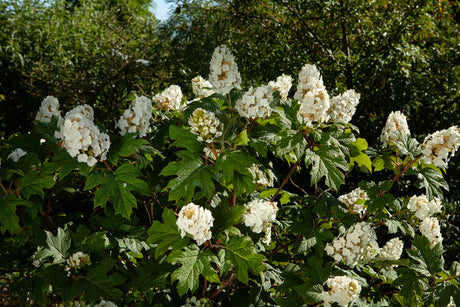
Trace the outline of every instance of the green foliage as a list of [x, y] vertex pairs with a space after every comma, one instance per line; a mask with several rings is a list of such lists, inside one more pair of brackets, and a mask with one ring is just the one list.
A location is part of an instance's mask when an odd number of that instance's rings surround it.
[[167, 188], [171, 189], [169, 196], [169, 201], [179, 200], [183, 197], [185, 202], [189, 201], [194, 197], [196, 188], [199, 188], [198, 198], [203, 197], [208, 198], [212, 195], [214, 183], [212, 182], [213, 176], [212, 166], [206, 164], [198, 154], [188, 151], [182, 151], [177, 154], [181, 161], [174, 161], [170, 163], [161, 171], [160, 175], [167, 176], [177, 176], [177, 177], [169, 181]]
[[339, 190], [341, 185], [345, 182], [345, 175], [339, 170], [348, 171], [348, 166], [346, 161], [337, 148], [322, 146], [316, 151], [308, 151], [305, 159], [306, 165], [312, 163], [311, 175], [311, 179], [310, 183], [313, 184], [318, 183], [324, 175], [326, 178], [326, 185], [337, 191]]
[[47, 231], [46, 232], [47, 239], [46, 240], [47, 247], [39, 251], [39, 252], [36, 256], [37, 260], [41, 260], [51, 256], [53, 259], [53, 263], [62, 263], [69, 255], [69, 250], [71, 246], [71, 240], [69, 236], [65, 234], [64, 230], [59, 227], [56, 236], [53, 236], [53, 234]]
[[142, 173], [134, 166], [130, 164], [123, 164], [117, 168], [114, 172], [107, 171], [95, 172], [88, 177], [84, 190], [94, 189], [97, 185], [99, 187], [94, 194], [94, 203], [95, 207], [99, 206], [104, 207], [110, 199], [113, 203], [115, 212], [129, 219], [133, 208], [137, 208], [137, 204], [136, 197], [130, 192], [134, 190], [142, 195], [149, 195], [149, 189], [145, 181], [138, 178]]
[[219, 253], [219, 257], [224, 263], [228, 263], [232, 265], [235, 269], [235, 273], [237, 278], [242, 282], [248, 285], [249, 281], [248, 269], [249, 270], [256, 275], [265, 269], [263, 264], [264, 256], [255, 252], [253, 244], [251, 239], [247, 237], [233, 237], [224, 248]]
[[154, 221], [148, 232], [149, 237], [147, 239], [147, 243], [158, 243], [155, 252], [155, 258], [162, 256], [171, 246], [175, 250], [179, 250], [188, 245], [189, 240], [186, 238], [182, 239], [180, 233], [176, 224], [176, 219], [173, 211], [169, 209], [165, 209], [162, 215], [162, 218], [164, 222], [163, 224], [158, 221]]
[[201, 252], [199, 248], [195, 245], [191, 245], [182, 250], [175, 249], [168, 257], [167, 261], [174, 264], [181, 264], [181, 267], [174, 271], [171, 276], [172, 281], [179, 280], [177, 286], [178, 294], [181, 296], [190, 290], [192, 294], [198, 289], [200, 274], [210, 282], [219, 282], [219, 278], [214, 269], [212, 268], [211, 263], [218, 261], [217, 256], [208, 250]]

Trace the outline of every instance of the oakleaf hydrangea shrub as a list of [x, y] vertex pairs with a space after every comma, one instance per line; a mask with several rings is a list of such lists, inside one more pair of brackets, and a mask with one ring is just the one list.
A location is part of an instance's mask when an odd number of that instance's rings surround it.
[[[458, 127], [432, 133], [420, 143], [412, 137], [404, 113], [392, 112], [382, 130], [381, 145], [371, 149], [350, 121], [363, 94], [350, 89], [342, 93], [329, 92], [322, 81], [321, 68], [309, 63], [302, 67], [296, 82], [291, 76], [281, 75], [276, 81], [244, 87], [251, 80], [241, 80], [236, 61], [229, 48], [219, 45], [210, 59], [209, 81], [199, 76], [191, 80], [194, 97], [184, 97], [179, 86], [172, 85], [160, 93], [128, 94], [129, 107], [107, 128], [98, 124], [98, 110], [88, 105], [78, 106], [62, 115], [57, 97], [46, 97], [37, 113], [34, 129], [29, 134], [12, 136], [2, 141], [0, 179], [0, 228], [4, 241], [17, 250], [24, 249], [23, 266], [16, 270], [12, 289], [24, 304], [102, 306], [237, 306], [241, 305], [290, 306], [451, 306], [460, 304], [460, 264], [454, 261], [448, 268], [444, 261], [440, 218], [445, 204], [443, 193], [449, 189], [443, 177], [449, 159], [460, 146]], [[357, 185], [346, 184], [350, 174], [364, 179]], [[292, 97], [289, 89], [297, 83]]]

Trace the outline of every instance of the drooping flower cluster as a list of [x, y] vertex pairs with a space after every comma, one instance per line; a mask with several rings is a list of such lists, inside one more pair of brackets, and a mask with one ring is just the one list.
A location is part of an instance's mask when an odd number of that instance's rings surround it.
[[245, 93], [241, 99], [236, 102], [235, 108], [238, 112], [240, 116], [245, 117], [250, 119], [261, 118], [266, 118], [270, 116], [272, 111], [270, 105], [271, 100], [272, 102], [272, 91], [269, 86], [261, 86], [254, 89], [253, 86]]
[[144, 96], [137, 97], [137, 95], [135, 99], [129, 108], [125, 110], [123, 114], [118, 121], [114, 127], [120, 129], [120, 134], [125, 135], [126, 133], [130, 133], [139, 132], [139, 137], [144, 137], [146, 134], [149, 127], [152, 110], [152, 101], [148, 98]]
[[337, 122], [349, 123], [356, 110], [357, 105], [359, 104], [360, 94], [351, 89], [347, 91], [341, 95], [340, 94], [330, 99], [330, 106], [327, 112], [331, 119]]
[[329, 256], [331, 256], [337, 261], [344, 261], [348, 266], [353, 267], [359, 262], [371, 237], [372, 237], [373, 231], [370, 224], [365, 222], [359, 222], [350, 227], [343, 236], [335, 237], [331, 245], [329, 242], [326, 246], [325, 250]]
[[460, 145], [460, 128], [453, 126], [449, 128], [444, 130], [438, 131], [426, 137], [423, 144], [421, 146], [423, 154], [423, 158], [426, 163], [431, 163], [438, 167], [443, 168], [447, 168], [447, 165], [450, 159], [455, 153], [458, 149]]
[[200, 141], [204, 141], [210, 144], [214, 139], [219, 138], [222, 134], [222, 127], [221, 123], [214, 113], [205, 110], [201, 108], [197, 108], [192, 114], [187, 122], [189, 123], [191, 132], [199, 136], [196, 138]]
[[394, 238], [390, 240], [380, 249], [380, 252], [378, 256], [378, 260], [384, 261], [388, 261], [399, 260], [401, 256], [403, 250], [404, 244], [399, 238]]
[[242, 217], [243, 217], [243, 221], [246, 226], [251, 228], [252, 231], [256, 233], [265, 232], [265, 237], [261, 241], [268, 244], [271, 240], [271, 228], [272, 222], [276, 219], [276, 215], [278, 208], [276, 202], [272, 202], [261, 199], [255, 199], [244, 205], [246, 209]]
[[54, 115], [58, 118], [58, 124], [62, 121], [62, 117], [59, 110], [59, 103], [58, 99], [52, 96], [47, 96], [42, 102], [38, 112], [35, 119], [42, 122], [46, 123], [50, 123]]
[[239, 73], [238, 68], [233, 56], [230, 51], [225, 45], [221, 45], [214, 50], [210, 64], [210, 70], [209, 81], [212, 85], [214, 91], [223, 95], [227, 94], [234, 88], [239, 88], [241, 84], [241, 78]]
[[66, 260], [66, 261], [69, 266], [69, 267], [77, 269], [87, 265], [90, 264], [90, 256], [80, 251], [75, 253]]
[[97, 304], [92, 307], [116, 307], [118, 306], [114, 303], [115, 302], [102, 300]]
[[179, 110], [181, 107], [181, 103], [183, 95], [181, 89], [178, 85], [171, 85], [161, 93], [158, 94], [153, 97], [153, 102], [154, 102], [156, 107], [157, 107], [161, 110]]
[[302, 69], [299, 75], [297, 89], [294, 98], [298, 100], [300, 104], [300, 108], [298, 114], [298, 120], [307, 124], [310, 125], [315, 122], [319, 123], [327, 121], [329, 116], [328, 116], [327, 112], [330, 106], [329, 96], [323, 82], [321, 74], [315, 65], [306, 64]]
[[428, 239], [430, 243], [430, 247], [432, 248], [438, 243], [442, 243], [443, 238], [441, 232], [439, 223], [437, 218], [433, 217], [427, 217], [423, 219], [423, 220], [420, 224], [419, 229], [423, 236], [424, 236]]
[[358, 214], [361, 216], [367, 211], [366, 207], [364, 204], [368, 197], [366, 192], [360, 188], [356, 188], [350, 192], [339, 197], [338, 200], [347, 205], [349, 213], [352, 214]]
[[453, 296], [450, 296], [450, 300], [447, 306], [445, 307], [456, 307], [455, 300], [454, 302]]
[[213, 225], [214, 218], [212, 216], [211, 211], [204, 208], [193, 203], [189, 203], [181, 209], [176, 223], [178, 227], [181, 232], [181, 237], [184, 237], [187, 233], [191, 235], [198, 245], [200, 245], [211, 238], [212, 234], [210, 230]]
[[18, 162], [18, 161], [21, 157], [26, 155], [27, 153], [27, 152], [20, 148], [17, 148], [8, 155], [7, 159], [11, 159], [14, 162]]
[[358, 281], [354, 279], [347, 276], [335, 276], [327, 279], [326, 283], [330, 290], [322, 292], [322, 298], [324, 301], [324, 306], [327, 307], [331, 306], [331, 304], [336, 303], [340, 306], [347, 306], [352, 303], [358, 298], [361, 291], [361, 286]]
[[206, 97], [210, 96], [215, 93], [212, 89], [212, 85], [211, 83], [200, 76], [198, 76], [192, 79], [192, 88], [194, 95], [200, 99]]
[[292, 77], [284, 74], [278, 77], [277, 77], [276, 81], [270, 81], [268, 84], [272, 91], [279, 91], [282, 100], [287, 100], [288, 95], [290, 90], [292, 86]]
[[410, 198], [408, 203], [407, 208], [413, 212], [415, 212], [415, 216], [421, 220], [425, 219], [425, 218], [441, 212], [442, 208], [441, 200], [437, 198], [433, 199], [434, 200], [429, 201], [425, 195], [415, 196], [415, 195]]
[[267, 173], [263, 171], [255, 164], [253, 164], [249, 170], [251, 173], [254, 179], [256, 184], [260, 187], [264, 188], [268, 187], [272, 187], [275, 176], [271, 170], [267, 171], [269, 172]]
[[380, 137], [380, 140], [383, 144], [383, 146], [388, 146], [391, 142], [395, 142], [397, 139], [397, 134], [399, 130], [399, 133], [410, 134], [410, 132], [405, 115], [399, 111], [391, 112], [388, 117], [385, 126], [382, 130]]
[[186, 300], [186, 304], [185, 304], [180, 307], [208, 307], [212, 306], [212, 305], [211, 301], [207, 298], [204, 298], [198, 299], [194, 296], [190, 298], [187, 298]]
[[94, 115], [93, 110], [89, 105], [82, 105], [77, 107], [66, 113], [65, 117], [60, 126], [60, 131], [56, 131], [55, 134], [56, 138], [63, 140], [61, 146], [65, 148], [71, 157], [77, 157], [78, 161], [92, 166], [97, 162], [96, 157], [100, 157], [101, 160], [105, 160], [110, 144], [110, 140], [108, 135], [99, 131], [98, 127], [94, 124], [93, 119]]

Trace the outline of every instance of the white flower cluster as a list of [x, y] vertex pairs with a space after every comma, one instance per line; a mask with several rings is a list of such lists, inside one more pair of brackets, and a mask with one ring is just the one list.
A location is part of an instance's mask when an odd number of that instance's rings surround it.
[[447, 306], [445, 307], [456, 307], [455, 301], [454, 300], [452, 296], [450, 296], [450, 300]]
[[59, 104], [58, 99], [52, 96], [47, 96], [42, 102], [38, 112], [35, 119], [42, 122], [46, 123], [50, 123], [53, 116], [56, 116], [58, 119], [58, 124], [60, 124], [62, 120], [62, 117], [59, 110]]
[[423, 236], [424, 236], [428, 239], [430, 243], [430, 247], [432, 248], [438, 243], [442, 243], [443, 238], [442, 237], [439, 223], [437, 218], [433, 217], [427, 217], [425, 218], [424, 218], [419, 227], [419, 229]]
[[278, 77], [277, 77], [276, 81], [270, 81], [268, 84], [272, 91], [279, 91], [282, 100], [287, 100], [288, 95], [290, 90], [292, 86], [292, 77], [284, 74]]
[[256, 88], [251, 87], [243, 96], [243, 97], [235, 103], [235, 108], [238, 112], [240, 116], [245, 117], [250, 119], [261, 118], [266, 118], [270, 116], [272, 111], [269, 103], [273, 100], [272, 96], [273, 92], [269, 86], [261, 86]]
[[322, 292], [322, 298], [324, 301], [324, 306], [327, 307], [331, 306], [331, 304], [336, 303], [340, 306], [347, 306], [352, 303], [358, 298], [361, 291], [361, 286], [358, 281], [354, 279], [347, 276], [335, 276], [327, 279], [326, 283], [330, 290]]
[[441, 212], [442, 208], [441, 200], [437, 198], [433, 199], [432, 201], [428, 201], [427, 197], [424, 195], [417, 196], [413, 195], [410, 199], [408, 203], [407, 208], [413, 212], [415, 212], [415, 216], [421, 220], [434, 214]]
[[134, 100], [129, 108], [125, 110], [123, 114], [118, 121], [114, 127], [120, 129], [120, 134], [125, 135], [126, 133], [130, 133], [139, 132], [139, 137], [144, 137], [146, 134], [149, 127], [150, 120], [152, 111], [152, 101], [148, 98], [144, 96], [136, 96], [135, 100]]
[[205, 110], [201, 108], [197, 108], [190, 117], [188, 121], [192, 133], [198, 135], [197, 139], [200, 141], [204, 141], [210, 143], [215, 139], [222, 135], [221, 128], [222, 130], [221, 123], [216, 117], [214, 113]]
[[298, 120], [310, 125], [314, 122], [320, 123], [328, 120], [328, 116], [327, 112], [330, 106], [329, 96], [323, 82], [321, 74], [315, 65], [307, 64], [301, 69], [298, 80], [297, 90], [294, 96], [294, 98], [298, 100], [300, 104], [300, 108], [298, 114]]
[[443, 168], [447, 168], [447, 165], [450, 159], [455, 153], [458, 149], [460, 145], [460, 128], [453, 126], [448, 129], [438, 131], [426, 137], [423, 144], [421, 146], [423, 154], [423, 158], [426, 163], [431, 163], [438, 167]]
[[246, 226], [251, 228], [252, 231], [256, 233], [265, 232], [265, 237], [261, 241], [268, 244], [271, 240], [271, 228], [272, 222], [276, 219], [276, 215], [278, 208], [276, 202], [271, 202], [260, 199], [256, 199], [244, 205], [246, 209], [243, 215], [243, 221]]
[[353, 267], [361, 261], [362, 256], [369, 241], [373, 234], [373, 231], [370, 224], [365, 222], [360, 222], [350, 227], [343, 236], [339, 236], [332, 241], [332, 244], [328, 243], [325, 249], [328, 255], [333, 257], [335, 261], [344, 261], [348, 266]]
[[270, 170], [267, 173], [261, 170], [258, 165], [254, 164], [249, 168], [249, 169], [254, 179], [256, 184], [260, 187], [264, 188], [273, 186], [273, 182], [275, 177], [274, 173]]
[[181, 89], [178, 85], [171, 85], [161, 93], [156, 95], [153, 97], [153, 101], [159, 109], [164, 110], [180, 110], [181, 106], [181, 103], [183, 95]]
[[197, 243], [199, 245], [203, 244], [207, 240], [211, 239], [212, 233], [210, 230], [213, 225], [214, 218], [212, 216], [211, 211], [204, 208], [193, 203], [189, 203], [181, 209], [176, 223], [178, 227], [181, 232], [181, 236], [184, 237], [187, 233], [191, 234], [193, 238]]
[[66, 114], [60, 126], [60, 131], [55, 131], [55, 137], [62, 140], [62, 145], [68, 152], [70, 156], [77, 157], [78, 161], [92, 166], [97, 162], [96, 157], [100, 157], [101, 160], [105, 160], [110, 144], [109, 136], [105, 133], [101, 133], [93, 121], [93, 109], [87, 105], [77, 106]]
[[225, 45], [221, 45], [214, 50], [210, 64], [210, 70], [209, 81], [212, 85], [214, 91], [223, 95], [227, 94], [234, 88], [239, 88], [241, 84], [241, 78], [239, 73], [238, 68], [233, 56], [230, 51]]
[[10, 159], [15, 162], [19, 162], [18, 161], [21, 157], [26, 155], [27, 153], [27, 152], [20, 148], [17, 148], [8, 155], [7, 159]]
[[117, 307], [117, 306], [114, 302], [102, 300], [97, 304], [92, 307]]
[[212, 85], [211, 83], [200, 76], [198, 76], [192, 79], [192, 88], [194, 95], [200, 99], [206, 97], [210, 96], [215, 93], [212, 89]]
[[368, 197], [366, 192], [360, 188], [356, 188], [350, 192], [339, 197], [338, 200], [347, 205], [349, 213], [352, 214], [359, 214], [359, 216], [362, 216], [367, 210], [365, 205], [364, 204]]
[[360, 94], [351, 89], [347, 91], [341, 95], [336, 96], [330, 99], [330, 106], [327, 112], [331, 119], [338, 122], [348, 123], [352, 117], [355, 113], [357, 105], [359, 104]]
[[72, 268], [80, 268], [89, 264], [90, 264], [90, 256], [80, 251], [75, 253], [66, 260], [67, 264]]
[[186, 300], [186, 304], [185, 304], [180, 307], [205, 307], [212, 306], [211, 302], [208, 298], [204, 298], [198, 299], [194, 296], [190, 298], [187, 298]]
[[399, 238], [394, 238], [390, 240], [380, 249], [380, 252], [378, 256], [378, 260], [385, 261], [399, 260], [401, 256], [403, 250], [404, 244]]
[[395, 142], [397, 139], [396, 132], [398, 131], [406, 134], [410, 134], [410, 132], [405, 115], [399, 111], [391, 112], [388, 117], [385, 126], [382, 130], [380, 137], [380, 140], [386, 148], [391, 142]]

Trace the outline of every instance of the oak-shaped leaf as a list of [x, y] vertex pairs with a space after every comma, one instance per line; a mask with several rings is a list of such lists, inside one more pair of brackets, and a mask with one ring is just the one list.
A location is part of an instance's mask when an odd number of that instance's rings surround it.
[[342, 171], [347, 171], [348, 167], [347, 163], [341, 151], [337, 148], [326, 146], [322, 146], [317, 151], [307, 150], [305, 161], [306, 166], [312, 165], [311, 172], [310, 171], [312, 185], [319, 182], [323, 176], [325, 178], [325, 182], [327, 186], [337, 191], [339, 190], [341, 185], [345, 183], [345, 177]]
[[199, 247], [194, 244], [180, 250], [175, 250], [167, 257], [167, 262], [174, 264], [180, 264], [181, 266], [172, 273], [171, 277], [172, 281], [178, 280], [177, 289], [180, 296], [184, 295], [189, 289], [192, 294], [198, 289], [200, 274], [210, 282], [220, 282], [219, 277], [212, 266], [212, 263], [218, 262], [217, 256], [213, 254], [210, 250], [200, 251]]
[[171, 246], [173, 250], [179, 250], [188, 245], [190, 238], [186, 236], [183, 239], [176, 223], [177, 220], [172, 209], [165, 208], [162, 215], [163, 223], [156, 221], [153, 222], [151, 227], [147, 231], [148, 234], [147, 243], [156, 243], [158, 244], [155, 251], [155, 258], [157, 258], [164, 254]]
[[135, 196], [130, 192], [135, 191], [142, 195], [149, 195], [149, 189], [147, 183], [141, 179], [138, 178], [141, 174], [140, 170], [133, 165], [129, 164], [123, 164], [113, 172], [107, 171], [106, 170], [94, 173], [89, 176], [85, 184], [85, 190], [88, 190], [100, 185], [98, 189], [96, 190], [94, 198], [94, 203], [97, 208], [99, 206], [104, 207], [109, 199], [112, 201], [114, 206], [115, 212], [130, 220], [132, 209], [137, 207], [137, 201]]
[[184, 202], [189, 202], [195, 195], [196, 188], [199, 188], [199, 196], [210, 198], [213, 192], [214, 184], [212, 180], [213, 176], [213, 166], [205, 164], [202, 158], [196, 153], [184, 150], [177, 154], [180, 158], [180, 160], [171, 162], [161, 171], [160, 175], [167, 176], [177, 176], [170, 180], [167, 186], [170, 190], [169, 195], [169, 200], [173, 201], [177, 201], [184, 197]]

